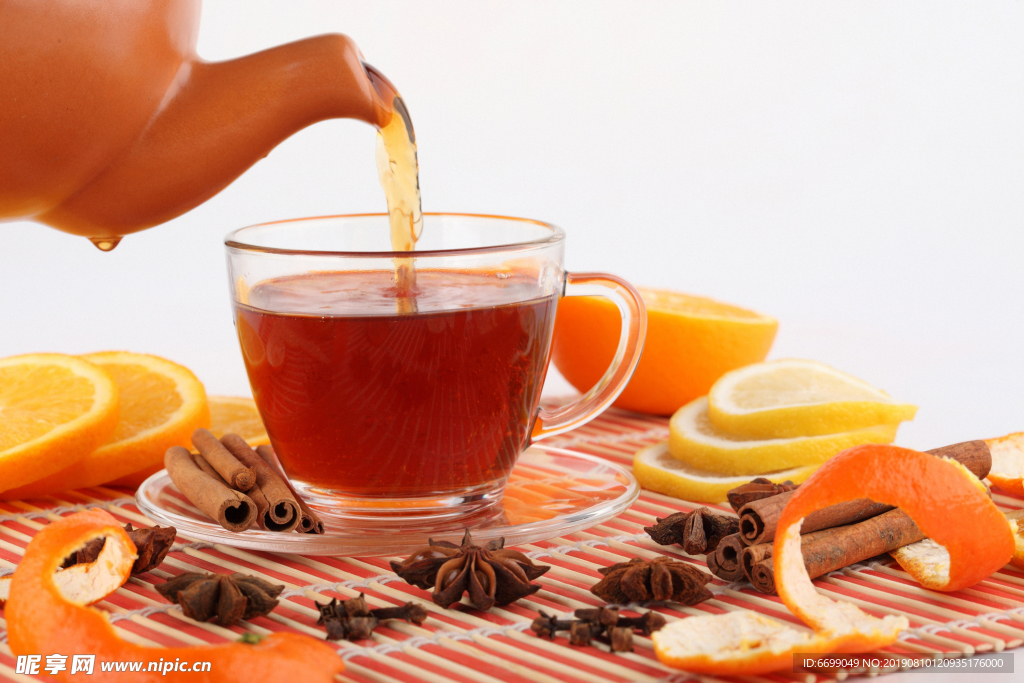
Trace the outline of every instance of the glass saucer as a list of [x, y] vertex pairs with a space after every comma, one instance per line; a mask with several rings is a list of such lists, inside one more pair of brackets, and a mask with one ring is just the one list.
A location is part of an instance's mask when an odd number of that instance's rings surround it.
[[141, 485], [136, 494], [137, 504], [142, 513], [158, 524], [174, 526], [181, 535], [200, 540], [253, 550], [315, 555], [371, 556], [405, 554], [425, 545], [430, 538], [459, 542], [467, 527], [477, 542], [503, 537], [508, 546], [549, 539], [589, 528], [617, 515], [629, 507], [639, 495], [640, 488], [630, 471], [601, 458], [564, 449], [533, 445], [522, 454], [511, 474], [502, 499], [482, 513], [467, 517], [441, 520], [354, 520], [341, 517], [324, 517], [326, 534], [277, 533], [254, 528], [238, 533], [227, 531], [195, 508], [176, 488], [165, 469], [153, 475]]

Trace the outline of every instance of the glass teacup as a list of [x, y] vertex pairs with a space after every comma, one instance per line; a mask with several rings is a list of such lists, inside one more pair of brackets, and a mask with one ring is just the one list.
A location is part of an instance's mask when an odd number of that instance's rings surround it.
[[[564, 232], [555, 226], [531, 220], [479, 215], [425, 214], [422, 238], [415, 252], [391, 252], [386, 214], [310, 218], [257, 225], [237, 230], [225, 240], [237, 332], [254, 397], [279, 460], [298, 490], [315, 506], [345, 516], [444, 517], [478, 512], [497, 501], [519, 455], [531, 442], [581, 426], [608, 407], [625, 386], [640, 357], [647, 323], [642, 301], [633, 286], [612, 275], [564, 272]], [[556, 309], [561, 296], [598, 295], [612, 299], [622, 314], [622, 331], [614, 360], [598, 384], [578, 399], [554, 411], [540, 408], [540, 396], [548, 364]], [[412, 265], [413, 288], [399, 289], [395, 270]]]

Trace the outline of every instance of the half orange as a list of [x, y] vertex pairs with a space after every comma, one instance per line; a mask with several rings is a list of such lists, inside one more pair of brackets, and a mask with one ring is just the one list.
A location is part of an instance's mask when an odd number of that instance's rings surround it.
[[[758, 313], [706, 298], [664, 290], [638, 288], [647, 309], [648, 328], [642, 357], [628, 385], [614, 404], [620, 408], [657, 415], [669, 415], [696, 398], [706, 395], [716, 380], [728, 371], [764, 360], [773, 342], [777, 328], [776, 320]], [[597, 383], [609, 366], [617, 347], [621, 326], [619, 312], [610, 300], [598, 297], [567, 297], [559, 300], [552, 352], [552, 359], [559, 371], [578, 391], [587, 391]]]

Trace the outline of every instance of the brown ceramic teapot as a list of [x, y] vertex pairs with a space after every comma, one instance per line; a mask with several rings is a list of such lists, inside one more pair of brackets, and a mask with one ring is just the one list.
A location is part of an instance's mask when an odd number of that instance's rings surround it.
[[217, 193], [289, 135], [317, 121], [342, 116], [381, 126], [391, 117], [391, 102], [384, 103], [371, 81], [357, 47], [348, 37], [336, 34], [314, 37], [230, 61], [208, 64], [195, 54], [201, 0], [0, 0], [0, 220], [31, 218], [70, 233], [93, 238], [102, 247], [115, 245], [118, 237], [159, 224], [185, 212]]

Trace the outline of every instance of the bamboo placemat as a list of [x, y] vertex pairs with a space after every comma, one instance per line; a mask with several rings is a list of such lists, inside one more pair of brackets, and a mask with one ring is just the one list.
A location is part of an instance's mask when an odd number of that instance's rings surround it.
[[[705, 567], [704, 556], [687, 556], [677, 547], [659, 547], [642, 529], [659, 517], [700, 506], [646, 491], [625, 514], [585, 531], [517, 548], [553, 567], [539, 582], [544, 589], [512, 605], [482, 613], [464, 604], [443, 611], [431, 602], [428, 593], [405, 584], [391, 572], [386, 558], [350, 558], [301, 556], [239, 550], [228, 546], [199, 542], [180, 536], [162, 567], [131, 580], [96, 607], [108, 611], [121, 637], [150, 646], [179, 646], [236, 640], [245, 630], [263, 634], [286, 630], [323, 638], [314, 602], [365, 594], [371, 607], [399, 605], [413, 599], [427, 608], [430, 616], [422, 627], [390, 620], [378, 627], [369, 641], [335, 643], [347, 666], [340, 681], [373, 681], [595, 683], [610, 681], [686, 681], [691, 676], [663, 666], [655, 659], [649, 638], [635, 637], [635, 653], [611, 654], [605, 646], [571, 647], [563, 636], [552, 642], [535, 637], [528, 628], [538, 609], [567, 617], [576, 608], [602, 604], [587, 589], [601, 577], [596, 569], [637, 556], [667, 555]], [[878, 558], [831, 573], [814, 581], [820, 593], [853, 602], [874, 615], [907, 614], [912, 626], [889, 651], [908, 653], [942, 652], [958, 655], [997, 651], [1024, 644], [1024, 572], [1008, 566], [971, 588], [946, 594], [924, 590], [888, 558]], [[189, 619], [155, 592], [154, 585], [185, 571], [247, 572], [287, 587], [273, 613], [228, 628]], [[125, 491], [93, 487], [44, 500], [0, 502], [0, 575], [13, 571], [33, 533], [58, 516], [89, 507], [103, 507], [123, 522], [149, 525]], [[668, 437], [667, 421], [613, 410], [588, 425], [544, 443], [598, 455], [629, 467], [636, 450]], [[760, 594], [747, 584], [716, 581], [710, 587], [716, 597], [692, 608], [668, 603], [650, 606], [672, 620], [694, 615], [749, 609], [798, 624], [776, 597]], [[37, 680], [15, 673], [15, 660], [6, 642], [6, 625], [0, 608], [0, 680]], [[838, 679], [823, 675], [782, 673], [741, 680], [819, 683]], [[996, 503], [1005, 510], [1024, 508], [1024, 500], [997, 494]], [[646, 611], [646, 605], [629, 605], [636, 612]], [[729, 506], [709, 506], [731, 514]]]

